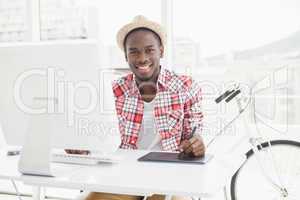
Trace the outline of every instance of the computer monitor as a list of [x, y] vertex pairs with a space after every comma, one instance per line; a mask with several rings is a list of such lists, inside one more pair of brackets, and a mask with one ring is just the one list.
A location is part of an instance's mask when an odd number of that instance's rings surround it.
[[69, 42], [53, 44], [53, 43], [29, 44], [27, 45], [0, 47], [0, 72], [1, 76], [0, 81], [0, 121], [6, 142], [9, 145], [22, 146], [27, 133], [31, 126], [34, 126], [33, 119], [42, 115], [49, 115], [54, 122], [53, 133], [53, 147], [58, 148], [87, 149], [101, 149], [99, 142], [106, 136], [119, 137], [118, 125], [114, 105], [114, 99], [110, 82], [104, 82], [103, 75], [100, 65], [100, 48], [98, 44], [93, 42]]

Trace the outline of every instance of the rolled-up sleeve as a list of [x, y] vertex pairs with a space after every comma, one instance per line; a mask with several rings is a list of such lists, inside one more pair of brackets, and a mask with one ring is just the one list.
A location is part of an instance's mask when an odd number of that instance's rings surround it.
[[186, 100], [184, 106], [184, 115], [183, 128], [183, 132], [182, 139], [186, 139], [190, 137], [193, 127], [197, 127], [196, 132], [196, 133], [200, 135], [202, 131], [203, 123], [202, 101], [202, 91], [200, 86], [197, 82], [193, 81], [189, 89], [186, 93]]

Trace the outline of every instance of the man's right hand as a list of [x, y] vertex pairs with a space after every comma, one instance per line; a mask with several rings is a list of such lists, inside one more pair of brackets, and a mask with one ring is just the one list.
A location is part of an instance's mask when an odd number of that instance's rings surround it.
[[84, 150], [79, 150], [69, 149], [65, 149], [65, 152], [69, 154], [76, 154], [87, 155], [91, 152], [90, 151]]
[[198, 135], [197, 136], [193, 136], [191, 139], [187, 140], [183, 140], [180, 145], [179, 148], [180, 151], [182, 152], [186, 155], [192, 157], [203, 157], [205, 154], [205, 146], [202, 138]]

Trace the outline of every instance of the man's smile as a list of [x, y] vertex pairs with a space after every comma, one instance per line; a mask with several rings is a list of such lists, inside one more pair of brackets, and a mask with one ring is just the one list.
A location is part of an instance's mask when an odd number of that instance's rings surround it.
[[145, 74], [143, 73], [147, 73], [151, 71], [152, 66], [153, 65], [149, 64], [144, 65], [146, 64], [142, 65], [136, 65], [136, 68], [139, 72]]

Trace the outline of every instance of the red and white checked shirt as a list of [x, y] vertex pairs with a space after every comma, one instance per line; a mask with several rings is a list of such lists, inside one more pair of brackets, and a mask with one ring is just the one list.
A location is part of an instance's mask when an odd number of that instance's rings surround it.
[[[203, 116], [201, 106], [202, 95], [200, 86], [188, 76], [176, 75], [176, 74], [165, 69], [161, 68], [160, 74], [157, 82], [158, 91], [155, 98], [154, 107], [154, 117], [157, 129], [157, 134], [160, 134], [162, 149], [166, 151], [177, 151], [181, 140], [188, 138], [193, 127], [197, 125], [197, 133], [201, 132]], [[137, 149], [137, 142], [143, 118], [144, 108], [144, 102], [134, 79], [134, 75], [132, 73], [113, 82], [113, 90], [115, 97], [116, 109], [119, 122], [119, 128], [121, 135], [121, 143], [120, 148], [129, 149]]]

